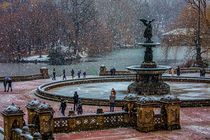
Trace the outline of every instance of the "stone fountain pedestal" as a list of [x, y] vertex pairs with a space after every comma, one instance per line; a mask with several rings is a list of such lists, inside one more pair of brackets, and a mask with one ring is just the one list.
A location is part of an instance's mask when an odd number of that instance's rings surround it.
[[136, 73], [136, 78], [135, 82], [128, 86], [128, 92], [131, 93], [135, 93], [139, 95], [162, 95], [169, 94], [170, 92], [170, 86], [163, 81], [162, 79], [162, 75], [165, 71], [169, 69], [169, 67], [165, 66], [161, 66], [157, 65], [157, 63], [153, 61], [153, 58], [152, 47], [154, 47], [158, 45], [160, 45], [160, 43], [155, 43], [149, 42], [151, 43], [139, 43], [139, 45], [141, 45], [145, 47], [146, 49], [144, 59], [140, 66], [133, 66], [127, 67], [128, 70], [133, 71]]

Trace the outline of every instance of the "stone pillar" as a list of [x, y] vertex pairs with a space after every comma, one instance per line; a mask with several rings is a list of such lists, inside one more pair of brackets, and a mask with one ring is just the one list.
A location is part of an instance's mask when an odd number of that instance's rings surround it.
[[35, 111], [36, 111], [39, 117], [40, 125], [40, 132], [42, 139], [47, 139], [51, 138], [51, 139], [53, 138], [54, 126], [53, 118], [54, 112], [53, 108], [48, 104], [44, 103], [40, 103], [40, 104]]
[[154, 129], [155, 124], [154, 121], [154, 110], [152, 100], [150, 97], [144, 97], [140, 98], [137, 102], [137, 130], [144, 132], [146, 132], [153, 131]]
[[26, 105], [26, 106], [28, 114], [28, 124], [34, 124], [35, 122], [34, 121], [35, 117], [37, 114], [35, 110], [37, 109], [40, 104], [40, 101], [36, 99], [35, 99], [31, 101]]
[[97, 114], [102, 114], [103, 113], [103, 109], [100, 107], [98, 107], [97, 110]]
[[161, 99], [161, 103], [162, 101], [165, 105], [166, 115], [166, 126], [168, 130], [172, 130], [179, 129], [181, 128], [180, 123], [180, 101], [176, 96], [172, 95], [166, 95], [162, 98]]
[[45, 79], [50, 78], [48, 73], [48, 69], [46, 67], [42, 67], [40, 70], [40, 72], [42, 75], [43, 79]]
[[137, 118], [136, 113], [136, 98], [137, 100], [136, 96], [130, 95], [129, 95], [125, 97], [124, 100], [124, 109], [127, 113], [128, 112], [129, 115], [127, 116], [125, 116], [125, 120], [123, 121], [126, 121], [130, 126], [134, 126], [135, 128], [136, 124], [136, 118], [137, 120], [136, 116]]
[[101, 67], [100, 65], [100, 69], [99, 76], [103, 76], [106, 75], [106, 66], [102, 65]]
[[99, 126], [99, 129], [103, 129], [104, 127], [104, 116], [101, 115], [97, 117], [97, 122]]
[[34, 140], [40, 140], [41, 138], [40, 133], [36, 132], [38, 133], [34, 133], [33, 136]]
[[23, 117], [24, 115], [23, 111], [17, 106], [12, 103], [13, 104], [9, 106], [2, 111], [2, 113], [4, 124], [4, 140], [11, 140], [11, 130], [14, 128], [19, 128], [21, 129], [23, 127], [24, 123]]
[[69, 121], [69, 126], [70, 130], [68, 131], [72, 132], [70, 131], [75, 131], [76, 125], [76, 118], [74, 117], [72, 118], [70, 118]]
[[73, 109], [71, 107], [71, 111], [70, 109], [69, 112], [68, 116], [75, 116], [75, 113]]

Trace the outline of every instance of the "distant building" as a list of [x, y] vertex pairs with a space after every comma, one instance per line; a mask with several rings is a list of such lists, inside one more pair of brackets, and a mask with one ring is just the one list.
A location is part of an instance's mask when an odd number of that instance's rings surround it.
[[163, 36], [162, 43], [163, 45], [174, 46], [181, 46], [192, 45], [194, 44], [193, 39], [192, 37], [194, 33], [194, 29], [192, 28], [179, 28], [172, 30], [168, 32], [162, 34]]

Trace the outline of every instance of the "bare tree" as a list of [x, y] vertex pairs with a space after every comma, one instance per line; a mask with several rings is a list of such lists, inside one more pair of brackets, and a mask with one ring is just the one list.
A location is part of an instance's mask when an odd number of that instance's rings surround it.
[[206, 7], [207, 5], [206, 0], [184, 0], [189, 4], [190, 4], [193, 9], [196, 10], [197, 14], [198, 12], [197, 21], [197, 26], [196, 30], [197, 30], [195, 39], [196, 53], [196, 62], [198, 66], [203, 67], [203, 63], [201, 53], [201, 13], [205, 19], [206, 17]]

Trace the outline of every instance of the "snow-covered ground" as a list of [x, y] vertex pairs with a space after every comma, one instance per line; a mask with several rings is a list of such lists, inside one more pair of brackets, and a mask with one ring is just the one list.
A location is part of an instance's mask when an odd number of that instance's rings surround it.
[[23, 60], [28, 61], [36, 61], [34, 60], [41, 61], [48, 61], [49, 59], [48, 55], [41, 55], [41, 58], [40, 55], [33, 55], [35, 56], [24, 57]]

